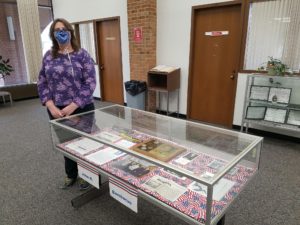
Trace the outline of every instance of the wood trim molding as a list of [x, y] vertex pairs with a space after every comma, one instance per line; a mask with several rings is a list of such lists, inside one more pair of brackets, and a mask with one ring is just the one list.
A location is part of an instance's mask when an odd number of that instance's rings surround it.
[[191, 106], [191, 99], [188, 97], [191, 96], [192, 89], [191, 86], [192, 80], [191, 75], [193, 71], [192, 70], [192, 59], [194, 56], [192, 49], [194, 49], [194, 36], [195, 32], [194, 25], [195, 17], [195, 13], [198, 8], [196, 7], [192, 7], [191, 24], [190, 42], [189, 57], [189, 66], [188, 79], [188, 83], [187, 100], [187, 113], [186, 115], [187, 119], [190, 119], [191, 109], [190, 104]]
[[244, 2], [241, 0], [233, 0], [235, 1], [222, 2], [218, 3], [206, 4], [197, 6], [193, 6], [192, 9], [193, 10], [202, 9], [209, 8], [218, 7], [227, 6], [241, 4]]
[[241, 44], [240, 59], [238, 68], [240, 73], [242, 71], [244, 66], [244, 62], [246, 46], [247, 37], [248, 29], [248, 22], [250, 6], [252, 0], [247, 0], [243, 2], [242, 9], [242, 33]]

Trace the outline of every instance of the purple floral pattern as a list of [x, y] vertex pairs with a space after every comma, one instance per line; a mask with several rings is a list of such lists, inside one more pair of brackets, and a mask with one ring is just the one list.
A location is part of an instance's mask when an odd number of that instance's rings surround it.
[[[71, 63], [67, 54], [58, 54], [58, 58], [53, 58], [50, 49], [45, 55], [43, 59], [42, 67], [39, 74], [38, 83], [37, 82], [39, 96], [43, 105], [49, 100], [53, 100], [54, 104], [58, 106], [66, 106], [73, 102], [82, 108], [86, 105], [93, 102], [93, 95], [96, 85], [95, 68], [93, 59], [89, 55], [86, 50], [80, 49], [79, 51], [70, 53]], [[72, 75], [74, 70], [74, 76]]]

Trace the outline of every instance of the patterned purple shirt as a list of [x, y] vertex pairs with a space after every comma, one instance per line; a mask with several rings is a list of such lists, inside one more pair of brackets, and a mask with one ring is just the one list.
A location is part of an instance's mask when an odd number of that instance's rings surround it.
[[[66, 106], [73, 102], [77, 104], [81, 108], [93, 102], [93, 95], [96, 85], [94, 62], [86, 50], [80, 49], [79, 51], [70, 53], [70, 61], [67, 54], [58, 54], [58, 57], [54, 59], [51, 54], [50, 49], [44, 56], [42, 66], [39, 74], [38, 83], [37, 82], [39, 96], [43, 105], [49, 100], [52, 100], [56, 106]], [[74, 76], [72, 75], [74, 70]]]

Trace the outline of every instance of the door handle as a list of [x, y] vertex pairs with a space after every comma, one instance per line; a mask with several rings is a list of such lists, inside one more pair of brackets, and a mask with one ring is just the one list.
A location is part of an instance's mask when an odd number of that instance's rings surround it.
[[100, 70], [104, 70], [104, 65], [102, 65], [104, 64], [100, 65]]
[[231, 75], [230, 78], [230, 79], [234, 80], [235, 78], [235, 72], [236, 74], [235, 70], [233, 70]]

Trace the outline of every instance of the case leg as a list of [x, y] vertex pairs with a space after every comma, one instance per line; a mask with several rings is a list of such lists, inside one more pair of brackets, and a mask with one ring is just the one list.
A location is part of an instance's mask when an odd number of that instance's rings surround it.
[[179, 100], [180, 96], [179, 89], [177, 89], [177, 118], [179, 118]]
[[167, 90], [167, 111], [166, 115], [169, 116], [169, 93]]
[[160, 97], [161, 99], [160, 93], [158, 90], [158, 106], [159, 110], [158, 110], [160, 114], [161, 112], [161, 101]]
[[219, 221], [217, 224], [218, 225], [225, 225], [225, 215], [223, 215], [223, 216]]
[[93, 187], [87, 191], [71, 200], [71, 203], [74, 208], [78, 208], [96, 198], [104, 194], [108, 191], [108, 182], [107, 182], [103, 184], [102, 184], [100, 188], [101, 189], [97, 189]]

